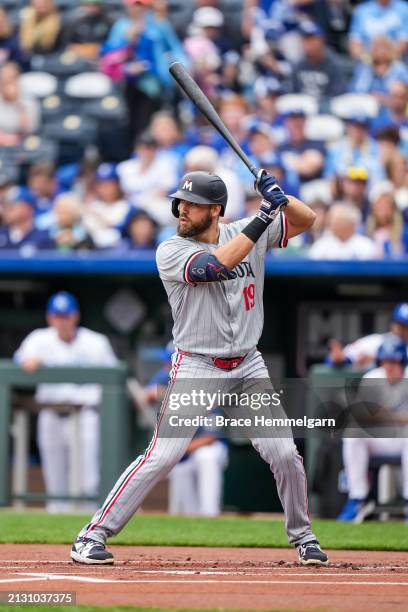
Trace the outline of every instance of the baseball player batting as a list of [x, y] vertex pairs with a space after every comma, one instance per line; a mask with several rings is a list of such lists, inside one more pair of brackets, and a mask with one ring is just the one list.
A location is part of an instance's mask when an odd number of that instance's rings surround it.
[[[184, 454], [195, 431], [192, 427], [184, 437], [175, 433], [173, 438], [162, 434], [169, 411], [170, 398], [180, 379], [220, 380], [226, 378], [236, 380], [264, 379], [270, 381], [264, 361], [257, 347], [263, 326], [264, 257], [269, 248], [285, 248], [288, 240], [312, 226], [315, 216], [307, 206], [294, 197], [285, 195], [272, 176], [261, 170], [254, 185], [261, 197], [259, 212], [253, 217], [222, 225], [218, 220], [224, 215], [227, 204], [227, 191], [224, 182], [216, 175], [199, 171], [185, 174], [172, 198], [172, 212], [178, 220], [177, 234], [159, 245], [156, 256], [159, 273], [171, 305], [174, 322], [173, 331], [175, 350], [169, 384], [159, 415], [153, 437], [146, 451], [127, 468], [117, 481], [103, 505], [79, 534], [72, 547], [71, 557], [74, 561], [87, 564], [113, 564], [113, 556], [105, 547], [107, 538], [120, 532], [136, 511], [154, 485], [166, 475]], [[255, 449], [269, 465], [275, 477], [279, 496], [285, 513], [285, 524], [289, 542], [297, 548], [301, 564], [325, 565], [329, 562], [312, 531], [308, 513], [307, 484], [302, 459], [298, 453], [291, 433], [282, 437], [253, 437], [251, 441]]]

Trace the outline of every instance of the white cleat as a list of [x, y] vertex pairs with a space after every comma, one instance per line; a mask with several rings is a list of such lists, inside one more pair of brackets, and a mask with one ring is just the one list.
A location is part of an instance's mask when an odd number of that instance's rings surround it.
[[327, 565], [329, 561], [327, 555], [322, 550], [318, 542], [316, 541], [313, 541], [302, 544], [297, 547], [299, 560], [302, 565]]
[[112, 564], [115, 562], [112, 554], [106, 550], [105, 545], [89, 538], [83, 537], [78, 537], [73, 544], [70, 555], [73, 561], [79, 563], [91, 565], [99, 565]]

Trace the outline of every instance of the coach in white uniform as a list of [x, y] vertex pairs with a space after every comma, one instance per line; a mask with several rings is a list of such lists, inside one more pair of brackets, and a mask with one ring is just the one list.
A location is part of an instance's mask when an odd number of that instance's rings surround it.
[[[70, 432], [68, 415], [46, 407], [47, 405], [64, 404], [80, 406], [81, 494], [88, 496], [97, 495], [99, 482], [99, 414], [98, 409], [101, 399], [101, 386], [93, 384], [81, 385], [62, 383], [39, 385], [36, 391], [36, 401], [44, 406], [39, 415], [38, 422], [38, 441], [47, 495], [68, 495], [68, 457]], [[51, 297], [47, 305], [47, 319], [48, 327], [35, 330], [29, 334], [15, 354], [15, 361], [28, 372], [32, 372], [41, 366], [83, 366], [114, 366], [117, 361], [108, 339], [103, 335], [78, 325], [80, 317], [78, 302], [74, 296], [66, 292], [59, 292]], [[46, 507], [49, 512], [60, 512], [69, 511], [71, 504], [63, 501], [49, 501]]]

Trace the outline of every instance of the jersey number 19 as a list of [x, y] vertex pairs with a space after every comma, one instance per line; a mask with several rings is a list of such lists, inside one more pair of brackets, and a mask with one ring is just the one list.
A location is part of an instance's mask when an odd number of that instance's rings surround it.
[[246, 311], [248, 311], [254, 308], [255, 304], [255, 286], [254, 284], [250, 284], [249, 286], [244, 288], [243, 292], [245, 301], [245, 305]]

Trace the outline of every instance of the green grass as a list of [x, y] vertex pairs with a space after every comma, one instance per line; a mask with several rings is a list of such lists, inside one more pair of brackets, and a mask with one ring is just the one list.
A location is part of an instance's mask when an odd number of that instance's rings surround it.
[[[234, 517], [224, 517], [213, 519], [165, 516], [152, 516], [140, 514], [133, 518], [119, 536], [110, 541], [115, 544], [133, 545], [206, 546], [235, 547], [268, 547], [279, 548], [288, 546], [283, 521], [277, 520]], [[351, 549], [408, 551], [408, 525], [398, 522], [368, 522], [358, 525], [327, 520], [315, 520], [313, 524], [314, 530], [324, 548], [339, 549]], [[5, 510], [0, 512], [0, 543], [39, 543], [70, 544], [78, 531], [89, 519], [89, 515], [50, 515], [44, 512], [34, 511], [22, 512]]]

